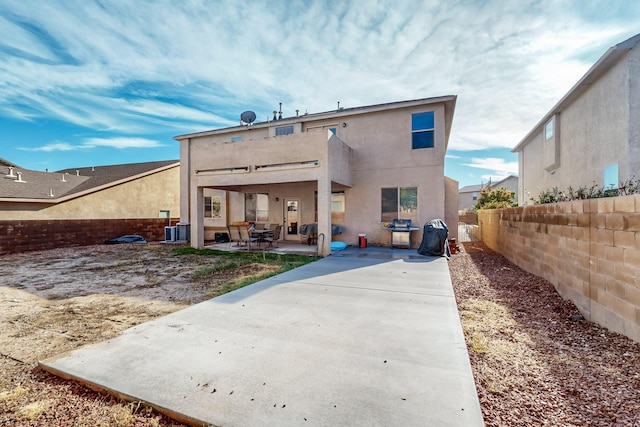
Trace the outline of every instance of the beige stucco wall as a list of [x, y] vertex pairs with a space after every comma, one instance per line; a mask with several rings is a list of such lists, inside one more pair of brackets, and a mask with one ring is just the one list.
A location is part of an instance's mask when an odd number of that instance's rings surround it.
[[[559, 158], [557, 167], [549, 167], [549, 157], [553, 150], [546, 148], [552, 141], [544, 141], [544, 126], [531, 136], [519, 155], [519, 171], [520, 183], [518, 192], [521, 203], [526, 203], [531, 196], [536, 201], [541, 192], [556, 187], [560, 190], [567, 190], [570, 186], [574, 189], [585, 186], [590, 187], [594, 182], [600, 186], [604, 185], [604, 168], [618, 163], [619, 173], [619, 180], [626, 180], [637, 174], [640, 156], [630, 156], [630, 98], [636, 105], [640, 96], [640, 88], [637, 87], [638, 77], [630, 75], [630, 65], [629, 58], [638, 58], [638, 48], [626, 55], [558, 114], [559, 127], [554, 137], [559, 139]], [[637, 138], [635, 144], [640, 142]]]
[[447, 225], [449, 232], [449, 238], [458, 238], [458, 225], [459, 219], [457, 207], [458, 205], [458, 188], [459, 182], [445, 176], [444, 185], [445, 183], [445, 214], [443, 219]]
[[[459, 192], [459, 200], [458, 209], [461, 211], [465, 211], [470, 209], [477, 204], [477, 197], [479, 197], [480, 191], [469, 191], [467, 192]], [[475, 193], [476, 199], [473, 198]]]
[[572, 300], [586, 318], [640, 342], [640, 195], [587, 200], [495, 210], [484, 210], [479, 212], [479, 222], [481, 238], [490, 248], [500, 253], [520, 267], [551, 282], [562, 297]]
[[54, 219], [58, 220], [75, 219], [113, 219], [136, 218], [158, 218], [160, 210], [169, 210], [172, 217], [178, 217], [180, 209], [180, 166], [172, 168], [111, 187], [62, 202], [56, 204], [42, 203], [15, 203], [3, 202], [0, 212], [0, 220], [33, 220]]
[[[444, 172], [445, 136], [445, 108], [442, 102], [399, 109], [328, 118], [302, 123], [301, 132], [279, 137], [269, 137], [273, 132], [252, 126], [233, 134], [243, 134], [243, 140], [231, 143], [231, 134], [217, 134], [198, 136], [181, 140], [181, 166], [189, 168], [189, 179], [183, 176], [183, 191], [190, 194], [191, 204], [183, 207], [188, 213], [181, 213], [181, 220], [192, 222], [192, 233], [197, 232], [196, 222], [200, 222], [197, 201], [204, 188], [230, 189], [228, 223], [244, 219], [242, 194], [260, 188], [269, 194], [271, 223], [282, 222], [281, 204], [285, 197], [298, 197], [301, 201], [302, 223], [315, 222], [314, 192], [318, 189], [318, 213], [325, 202], [329, 210], [327, 194], [319, 187], [345, 191], [346, 207], [343, 233], [338, 239], [355, 245], [359, 233], [366, 233], [371, 244], [390, 245], [390, 233], [381, 227], [381, 189], [387, 187], [418, 187], [418, 228], [433, 218], [446, 218]], [[435, 148], [411, 150], [411, 114], [424, 111], [435, 111]], [[318, 160], [318, 165], [269, 171], [256, 170], [256, 165]], [[248, 169], [228, 173], [218, 170], [231, 167]], [[338, 133], [334, 136], [322, 127], [335, 127]], [[414, 247], [420, 243], [420, 233], [414, 233]], [[285, 124], [278, 121], [270, 124], [271, 128]], [[197, 244], [196, 235], [192, 234], [192, 244]], [[457, 212], [457, 198], [452, 209]], [[318, 218], [319, 227], [324, 218]]]

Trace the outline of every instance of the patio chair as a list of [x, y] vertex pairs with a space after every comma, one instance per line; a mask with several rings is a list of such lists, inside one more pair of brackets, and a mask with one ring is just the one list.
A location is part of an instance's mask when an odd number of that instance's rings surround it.
[[273, 247], [273, 244], [276, 243], [276, 248], [277, 246], [277, 242], [279, 239], [282, 226], [279, 224], [275, 224], [275, 228], [273, 229], [273, 233], [272, 235], [265, 238], [265, 242], [268, 242], [270, 247]]
[[238, 226], [229, 225], [227, 228], [228, 228], [229, 234], [229, 249], [231, 246], [232, 241], [233, 242], [237, 242], [235, 246], [240, 247], [241, 245], [242, 239], [239, 228]]
[[251, 244], [257, 242], [258, 238], [250, 236], [249, 231], [247, 228], [243, 227], [238, 227], [241, 241], [247, 242], [246, 243], [247, 250], [251, 248]]

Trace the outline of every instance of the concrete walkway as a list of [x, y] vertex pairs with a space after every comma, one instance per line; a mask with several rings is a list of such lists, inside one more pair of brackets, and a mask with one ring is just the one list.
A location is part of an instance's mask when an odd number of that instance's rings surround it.
[[132, 400], [143, 401], [179, 420], [195, 425], [254, 426], [482, 426], [483, 422], [454, 297], [446, 259], [419, 256], [414, 250], [380, 248], [350, 248], [313, 263], [130, 329], [115, 339], [81, 348], [61, 357], [40, 362], [43, 368], [63, 377], [77, 379], [89, 385]]

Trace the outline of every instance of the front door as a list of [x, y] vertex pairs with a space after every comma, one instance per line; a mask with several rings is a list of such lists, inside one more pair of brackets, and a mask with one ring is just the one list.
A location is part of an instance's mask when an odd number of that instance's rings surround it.
[[284, 201], [284, 207], [285, 211], [284, 214], [285, 221], [284, 232], [284, 236], [285, 240], [300, 240], [298, 230], [300, 226], [300, 217], [299, 213], [300, 209], [300, 203], [299, 199], [287, 198]]

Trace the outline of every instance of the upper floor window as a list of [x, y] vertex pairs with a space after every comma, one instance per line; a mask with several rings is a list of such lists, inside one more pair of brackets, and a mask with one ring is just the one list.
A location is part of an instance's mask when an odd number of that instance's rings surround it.
[[545, 140], [549, 140], [549, 139], [553, 138], [554, 132], [554, 119], [552, 118], [545, 126]]
[[472, 200], [475, 201], [478, 199], [478, 192], [473, 192], [472, 195]]
[[412, 149], [429, 148], [434, 147], [434, 111], [426, 112], [412, 114]]
[[618, 164], [614, 164], [604, 168], [604, 185], [605, 189], [617, 189], [619, 186], [618, 168]]
[[241, 136], [236, 136], [231, 138], [231, 142], [238, 142], [243, 141], [243, 137]]
[[277, 136], [293, 134], [294, 132], [293, 125], [289, 125], [289, 126], [276, 127], [275, 130], [275, 135]]

